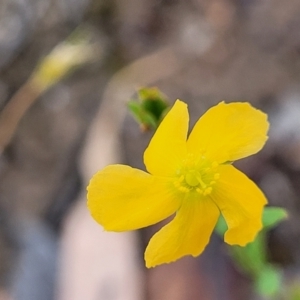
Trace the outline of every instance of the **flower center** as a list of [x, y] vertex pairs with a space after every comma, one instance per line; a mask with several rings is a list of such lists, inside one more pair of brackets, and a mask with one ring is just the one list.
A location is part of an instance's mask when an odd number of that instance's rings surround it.
[[213, 186], [219, 178], [219, 174], [217, 171], [218, 167], [218, 163], [209, 161], [203, 156], [199, 159], [195, 159], [193, 155], [189, 155], [177, 172], [178, 177], [175, 178], [177, 179], [173, 182], [175, 187], [181, 192], [187, 193], [188, 192], [195, 192], [203, 195], [207, 195], [211, 193], [213, 189]]

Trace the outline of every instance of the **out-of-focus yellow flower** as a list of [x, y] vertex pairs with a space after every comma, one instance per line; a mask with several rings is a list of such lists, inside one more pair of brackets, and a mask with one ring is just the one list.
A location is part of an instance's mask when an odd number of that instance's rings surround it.
[[174, 261], [185, 255], [199, 256], [208, 242], [221, 212], [229, 228], [224, 236], [225, 242], [231, 245], [237, 244], [243, 246], [252, 241], [262, 227], [262, 214], [264, 206], [267, 202], [265, 197], [258, 187], [244, 174], [230, 164], [234, 161], [249, 156], [259, 151], [266, 142], [269, 124], [265, 114], [246, 103], [227, 103], [222, 102], [208, 110], [197, 122], [187, 139], [189, 117], [187, 107], [184, 102], [177, 100], [158, 128], [144, 154], [144, 162], [149, 173], [123, 165], [111, 165], [94, 175], [88, 187], [88, 206], [93, 217], [108, 231], [121, 231], [138, 229], [159, 222], [175, 213], [175, 218], [152, 237], [145, 253], [146, 266], [150, 267]]
[[89, 41], [89, 35], [83, 27], [79, 27], [64, 41], [60, 43], [46, 56], [38, 64], [31, 77], [31, 83], [37, 88], [42, 91], [46, 90], [63, 78], [71, 71], [78, 67], [95, 59], [96, 55], [98, 55], [99, 50], [97, 46]]

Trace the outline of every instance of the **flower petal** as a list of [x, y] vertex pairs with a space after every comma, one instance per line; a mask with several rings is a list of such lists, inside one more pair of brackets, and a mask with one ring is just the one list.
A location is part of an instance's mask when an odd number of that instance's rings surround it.
[[259, 231], [262, 227], [262, 216], [264, 205], [268, 202], [261, 190], [257, 187], [255, 183], [249, 179], [246, 175], [230, 165], [219, 166], [220, 178], [215, 187], [211, 196], [214, 202], [216, 203], [225, 219], [228, 226], [228, 230], [225, 234], [225, 242], [232, 245], [235, 244], [243, 246], [252, 241], [253, 241]]
[[204, 198], [198, 199], [185, 199], [185, 200], [173, 220], [152, 237], [145, 252], [146, 267], [153, 267], [157, 265], [174, 261], [186, 255], [198, 256], [204, 249], [208, 243], [213, 230], [219, 216], [219, 211], [217, 207], [210, 199]]
[[205, 156], [220, 163], [237, 160], [256, 153], [262, 148], [268, 138], [267, 133], [269, 126], [267, 119], [267, 115], [254, 108], [248, 103], [231, 103], [227, 104], [222, 102], [207, 111], [198, 121], [195, 125], [193, 130], [190, 135], [188, 141], [188, 148], [190, 152], [195, 153], [203, 152]]
[[141, 228], [158, 222], [173, 214], [179, 207], [178, 201], [173, 197], [172, 193], [168, 188], [168, 184], [167, 180], [156, 177], [140, 170], [123, 165], [111, 165], [94, 175], [88, 187], [88, 207], [94, 219], [103, 226], [106, 230], [119, 231], [131, 230]]
[[184, 102], [177, 100], [156, 131], [149, 145], [144, 154], [144, 162], [149, 173], [159, 176], [173, 176], [178, 166], [185, 156], [187, 152], [186, 149], [186, 141], [188, 129], [189, 116], [188, 113], [187, 106]]

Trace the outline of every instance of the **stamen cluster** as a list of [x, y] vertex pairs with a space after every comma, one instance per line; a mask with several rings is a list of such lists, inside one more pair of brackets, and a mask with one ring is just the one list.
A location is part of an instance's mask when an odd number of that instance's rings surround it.
[[192, 154], [189, 154], [183, 162], [182, 166], [178, 170], [176, 179], [173, 183], [176, 188], [181, 192], [186, 193], [191, 192], [195, 192], [205, 196], [210, 194], [213, 189], [213, 185], [215, 185], [220, 176], [220, 175], [217, 171], [219, 164], [216, 162], [211, 162], [203, 155], [196, 157]]

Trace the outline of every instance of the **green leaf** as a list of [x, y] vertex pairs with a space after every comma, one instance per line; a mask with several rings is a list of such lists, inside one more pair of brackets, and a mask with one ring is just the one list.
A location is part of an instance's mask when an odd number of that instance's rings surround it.
[[276, 207], [266, 207], [264, 208], [263, 217], [263, 223], [264, 229], [270, 229], [274, 227], [279, 223], [284, 220], [288, 217], [288, 213], [287, 212], [284, 208]]
[[250, 243], [243, 247], [239, 246], [233, 246], [230, 248], [230, 252], [235, 261], [243, 272], [255, 278], [267, 264], [266, 256], [267, 257], [266, 251], [265, 232], [260, 232], [254, 241]]
[[255, 280], [255, 288], [258, 294], [265, 297], [274, 297], [280, 294], [280, 291], [282, 283], [282, 275], [280, 271], [275, 267], [269, 264], [258, 274], [258, 275]]
[[[280, 222], [284, 220], [288, 217], [288, 213], [287, 212], [284, 208], [276, 207], [265, 207], [263, 213], [262, 221], [263, 223], [264, 229], [270, 229], [274, 227]], [[216, 225], [215, 230], [219, 235], [223, 236], [228, 228], [226, 223], [222, 215], [221, 214]]]
[[[262, 232], [260, 232], [254, 241], [248, 244], [244, 247], [238, 246], [231, 246], [229, 249], [231, 255], [239, 268], [245, 273], [249, 275], [254, 276], [265, 266], [266, 260], [266, 255], [265, 234]], [[221, 236], [225, 236], [224, 235], [228, 228], [226, 223], [222, 215], [221, 215], [214, 230]]]
[[215, 227], [215, 231], [221, 236], [223, 237], [228, 228], [228, 227], [223, 216], [221, 214], [220, 216], [217, 223]]

